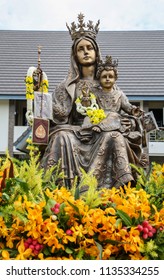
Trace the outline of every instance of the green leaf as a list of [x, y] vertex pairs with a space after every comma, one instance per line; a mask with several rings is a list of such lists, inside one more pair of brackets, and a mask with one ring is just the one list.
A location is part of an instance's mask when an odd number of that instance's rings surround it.
[[158, 247], [158, 251], [162, 253], [164, 253], [164, 247], [163, 247], [164, 244], [159, 244], [163, 246], [160, 247]]
[[97, 247], [99, 251], [99, 259], [102, 260], [102, 254], [103, 248], [101, 244], [95, 241]]
[[55, 205], [56, 201], [53, 199], [49, 199], [47, 202], [46, 206], [45, 207], [46, 212], [48, 216], [52, 215], [52, 213], [51, 208]]
[[10, 198], [8, 194], [7, 193], [3, 193], [2, 198], [3, 200], [8, 201], [10, 200]]
[[28, 186], [27, 182], [24, 181], [18, 178], [14, 178], [15, 182], [18, 182], [22, 188], [23, 188], [25, 192], [28, 192]]
[[105, 243], [108, 243], [112, 245], [126, 244], [129, 242], [122, 242], [115, 240], [109, 239], [104, 240]]
[[43, 252], [45, 256], [47, 256], [51, 255], [51, 253], [49, 247], [45, 247], [47, 248], [44, 248]]
[[80, 198], [80, 193], [79, 186], [78, 186], [75, 191], [74, 198], [76, 200]]
[[73, 253], [73, 249], [72, 251], [68, 246], [65, 250], [66, 253], [71, 254]]
[[122, 222], [122, 219], [118, 218], [120, 219], [117, 219], [115, 225], [117, 229], [118, 227]]
[[121, 210], [117, 210], [116, 214], [122, 219], [126, 226], [131, 226], [132, 225], [132, 221], [128, 214]]
[[68, 220], [69, 222], [70, 216], [66, 214], [63, 214], [59, 212], [58, 216], [59, 224], [60, 222], [60, 227], [64, 229], [65, 230], [66, 230], [67, 224]]
[[81, 249], [78, 253], [76, 257], [76, 259], [82, 260], [82, 258], [85, 252], [84, 249]]
[[60, 213], [64, 214], [65, 213], [64, 209], [66, 205], [64, 204], [66, 203], [62, 203], [61, 205], [60, 203]]
[[56, 203], [56, 201], [54, 199], [50, 198], [49, 199], [47, 202], [47, 204], [49, 207], [53, 207]]

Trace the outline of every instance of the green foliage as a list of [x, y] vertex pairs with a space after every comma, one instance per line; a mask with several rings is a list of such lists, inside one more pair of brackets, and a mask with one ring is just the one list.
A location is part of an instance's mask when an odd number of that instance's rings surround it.
[[9, 228], [11, 226], [13, 221], [12, 217], [14, 216], [19, 218], [19, 219], [25, 223], [26, 223], [28, 219], [27, 220], [27, 215], [25, 214], [27, 214], [23, 209], [19, 209], [19, 211], [15, 209], [14, 205], [10, 204], [8, 205], [6, 205], [2, 207], [0, 207], [0, 216], [4, 216], [3, 217], [5, 221]]
[[[39, 158], [40, 154], [38, 153], [30, 152], [29, 160], [23, 160], [11, 159], [8, 153], [6, 157], [0, 159], [1, 170], [9, 170], [5, 174], [9, 173], [5, 179], [5, 186], [2, 192], [2, 200], [0, 208], [0, 215], [4, 217], [5, 221], [10, 221], [13, 215], [15, 215], [25, 222], [26, 220], [26, 213], [20, 210], [15, 210], [14, 205], [15, 201], [19, 200], [19, 197], [23, 197], [26, 196], [27, 200], [32, 202], [37, 203], [41, 201], [46, 201], [47, 197], [44, 191], [47, 187], [51, 190], [57, 188], [57, 180], [60, 180], [64, 178], [63, 172], [60, 172], [60, 162], [56, 165], [52, 167], [45, 172], [43, 168], [40, 168]], [[50, 203], [48, 202], [45, 208], [45, 212], [51, 213], [49, 205]]]
[[119, 216], [126, 226], [131, 226], [132, 225], [132, 221], [128, 214], [127, 215], [124, 211], [120, 210], [117, 210], [116, 214]]
[[52, 214], [51, 208], [55, 205], [56, 201], [53, 199], [49, 198], [48, 200], [47, 198], [46, 205], [44, 208], [45, 210], [45, 216], [49, 216], [48, 217]]
[[138, 174], [136, 186], [136, 189], [144, 189], [150, 196], [150, 203], [156, 206], [159, 211], [163, 206], [164, 194], [164, 164], [162, 167], [161, 165], [154, 162], [153, 162], [150, 167], [150, 168], [149, 172], [146, 172], [143, 168], [134, 166], [136, 165], [131, 165], [133, 169], [135, 169]]
[[[99, 191], [97, 190], [98, 184], [97, 180], [93, 174], [93, 171], [87, 173], [82, 169], [81, 168], [82, 175], [81, 180], [78, 186], [79, 194], [81, 193], [81, 195], [80, 195], [85, 202], [89, 207], [90, 208], [95, 208], [99, 206], [102, 202], [101, 198], [99, 194]], [[84, 189], [84, 194], [83, 192]]]
[[64, 185], [64, 178], [65, 176], [63, 171], [61, 171], [61, 163], [60, 159], [59, 162], [55, 165], [51, 167], [45, 171], [44, 172], [42, 168], [43, 173], [42, 180], [42, 188], [45, 189], [46, 189], [48, 185], [48, 188], [51, 190], [56, 189], [57, 187], [59, 188], [61, 184]]
[[58, 215], [58, 220], [60, 224], [60, 227], [64, 229], [64, 231], [67, 227], [67, 222], [68, 222], [70, 217], [69, 216], [65, 211], [64, 207], [65, 209], [65, 204], [63, 204], [65, 203], [61, 204], [60, 209], [60, 211]]
[[102, 260], [102, 256], [103, 248], [101, 244], [95, 241], [97, 247], [99, 251], [99, 259]]
[[[34, 155], [30, 157], [29, 162], [23, 161], [22, 164], [18, 170], [19, 174], [19, 179], [23, 180], [22, 181], [27, 183], [29, 190], [29, 195], [30, 193], [32, 194], [34, 199], [37, 198], [43, 198], [43, 189], [42, 191], [43, 176], [44, 170], [39, 168], [39, 155], [35, 156]], [[32, 199], [32, 197], [29, 198]]]
[[157, 250], [156, 251], [158, 255], [158, 259], [163, 260], [164, 260], [164, 230], [161, 230], [161, 232], [160, 230], [156, 236], [155, 242], [157, 246]]
[[77, 254], [76, 259], [78, 260], [82, 260], [85, 253], [84, 249], [80, 249], [78, 253]]

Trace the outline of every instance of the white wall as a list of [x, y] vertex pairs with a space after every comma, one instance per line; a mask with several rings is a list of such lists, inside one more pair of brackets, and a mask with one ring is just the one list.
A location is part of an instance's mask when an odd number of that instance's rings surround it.
[[[159, 156], [164, 157], [164, 142], [149, 142], [149, 155], [152, 156]], [[164, 160], [163, 161], [164, 163]]]
[[8, 125], [9, 113], [9, 101], [7, 100], [0, 100], [0, 153], [5, 153], [8, 148], [8, 129], [9, 123]]

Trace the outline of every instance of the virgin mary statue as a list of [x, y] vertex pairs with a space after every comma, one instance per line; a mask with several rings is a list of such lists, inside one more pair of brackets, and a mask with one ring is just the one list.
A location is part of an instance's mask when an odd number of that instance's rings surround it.
[[[97, 97], [100, 90], [99, 82], [96, 77], [97, 68], [102, 59], [99, 47], [96, 41], [96, 36], [98, 32], [99, 21], [94, 25], [92, 21], [85, 24], [83, 15], [79, 13], [77, 26], [73, 21], [70, 27], [67, 25], [73, 42], [72, 45], [70, 61], [70, 67], [67, 78], [57, 86], [53, 94], [53, 120], [50, 131], [50, 140], [42, 159], [41, 164], [45, 169], [57, 164], [61, 159], [61, 168], [65, 175], [65, 184], [71, 188], [71, 182], [75, 176], [81, 177], [81, 170], [88, 172], [92, 170], [98, 181], [99, 187], [105, 187], [110, 188], [113, 186], [118, 187], [134, 180], [130, 164], [131, 163], [139, 165], [141, 161], [142, 151], [142, 129], [135, 118], [132, 122], [125, 114], [125, 118], [120, 122], [113, 120], [113, 124], [107, 129], [101, 125], [101, 131], [98, 132], [93, 129], [94, 124], [85, 129], [83, 123], [85, 115], [85, 106], [81, 106], [83, 113], [79, 113], [77, 110], [76, 102], [79, 97], [82, 102], [90, 101], [90, 108], [94, 107], [92, 93]], [[89, 95], [85, 97], [84, 88], [88, 88]], [[137, 131], [134, 134], [134, 126]], [[129, 134], [133, 131], [133, 136]]]

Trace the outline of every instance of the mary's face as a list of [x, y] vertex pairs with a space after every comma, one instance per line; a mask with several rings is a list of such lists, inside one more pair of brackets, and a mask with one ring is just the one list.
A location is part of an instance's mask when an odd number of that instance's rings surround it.
[[76, 54], [78, 62], [83, 66], [89, 66], [95, 64], [96, 58], [96, 53], [94, 48], [91, 42], [85, 39], [82, 39], [77, 45], [76, 50]]

